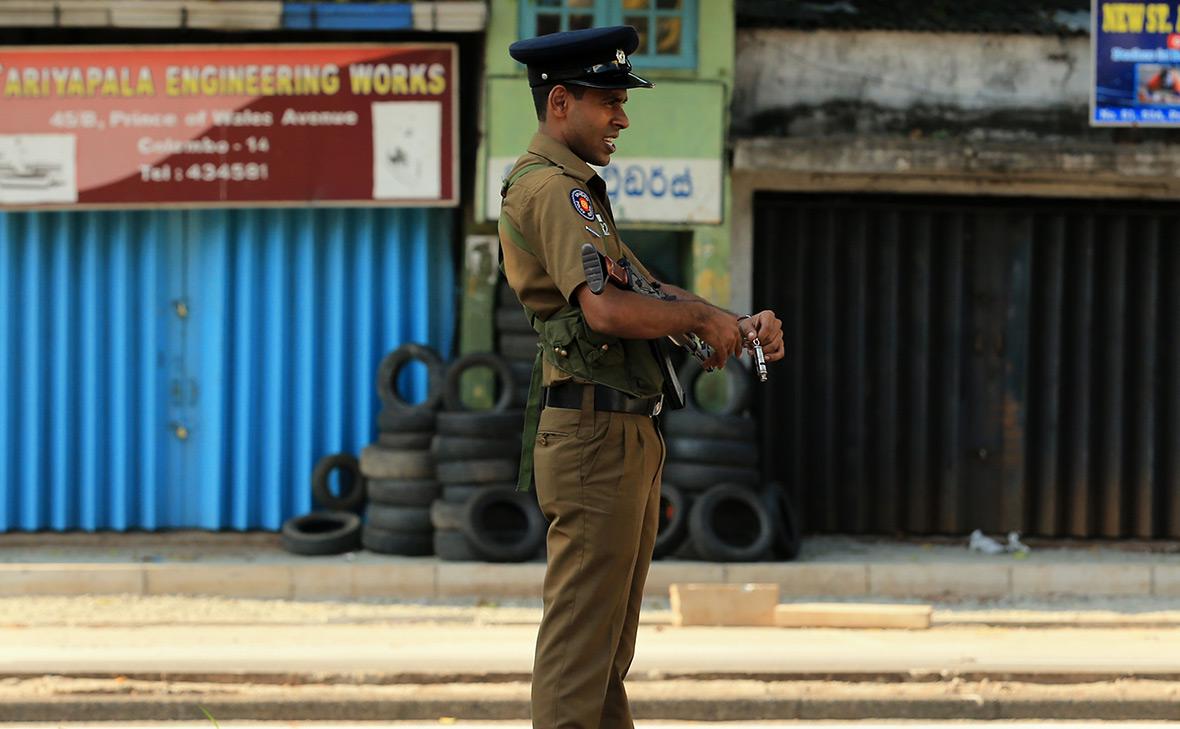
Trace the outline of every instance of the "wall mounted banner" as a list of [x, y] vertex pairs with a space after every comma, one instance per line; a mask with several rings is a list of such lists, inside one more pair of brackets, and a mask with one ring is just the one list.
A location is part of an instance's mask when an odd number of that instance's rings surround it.
[[[722, 219], [722, 162], [717, 159], [668, 158], [619, 158], [605, 167], [595, 169], [604, 180], [614, 216], [619, 222], [666, 222], [682, 224], [719, 223]], [[516, 161], [509, 157], [492, 157], [488, 167], [485, 206], [491, 219], [498, 217], [501, 202], [499, 185], [491, 182], [504, 179]]]
[[1180, 4], [1109, 2], [1105, 0], [1093, 0], [1092, 43], [1094, 75], [1090, 122], [1094, 126], [1180, 125]]
[[453, 44], [373, 45], [166, 46], [42, 48], [0, 47], [0, 207], [105, 207], [302, 205], [306, 204], [410, 206], [457, 205], [457, 57]]

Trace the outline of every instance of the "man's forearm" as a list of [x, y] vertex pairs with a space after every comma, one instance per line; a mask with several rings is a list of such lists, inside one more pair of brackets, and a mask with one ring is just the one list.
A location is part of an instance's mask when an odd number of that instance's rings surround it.
[[666, 301], [615, 288], [609, 287], [599, 296], [587, 292], [582, 299], [582, 307], [588, 323], [595, 331], [628, 339], [654, 339], [697, 331], [713, 313], [711, 304], [700, 299]]
[[696, 301], [707, 305], [732, 315], [736, 318], [737, 315], [724, 309], [689, 291], [671, 284], [661, 282], [660, 287], [663, 291], [676, 297], [680, 300], [691, 301]]

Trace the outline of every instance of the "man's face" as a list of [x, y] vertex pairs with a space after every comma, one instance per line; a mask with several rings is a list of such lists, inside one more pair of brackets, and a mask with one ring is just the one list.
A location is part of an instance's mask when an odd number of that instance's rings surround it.
[[571, 102], [565, 132], [566, 145], [578, 156], [589, 164], [604, 166], [608, 164], [611, 156], [616, 150], [616, 139], [621, 131], [630, 125], [623, 107], [629, 97], [626, 89], [605, 89], [587, 88], [581, 99], [570, 98]]

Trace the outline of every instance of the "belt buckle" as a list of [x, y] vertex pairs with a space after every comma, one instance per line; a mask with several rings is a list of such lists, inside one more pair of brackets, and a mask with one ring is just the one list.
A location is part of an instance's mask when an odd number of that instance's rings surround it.
[[664, 395], [660, 394], [656, 400], [651, 416], [652, 417], [658, 416], [662, 411], [664, 400]]

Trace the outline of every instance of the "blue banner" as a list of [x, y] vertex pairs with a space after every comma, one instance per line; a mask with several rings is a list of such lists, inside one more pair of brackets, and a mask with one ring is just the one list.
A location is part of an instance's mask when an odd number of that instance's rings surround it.
[[1094, 0], [1092, 47], [1094, 52], [1094, 85], [1092, 93], [1091, 125], [1180, 125], [1180, 14], [1180, 7], [1163, 3], [1135, 3]]

